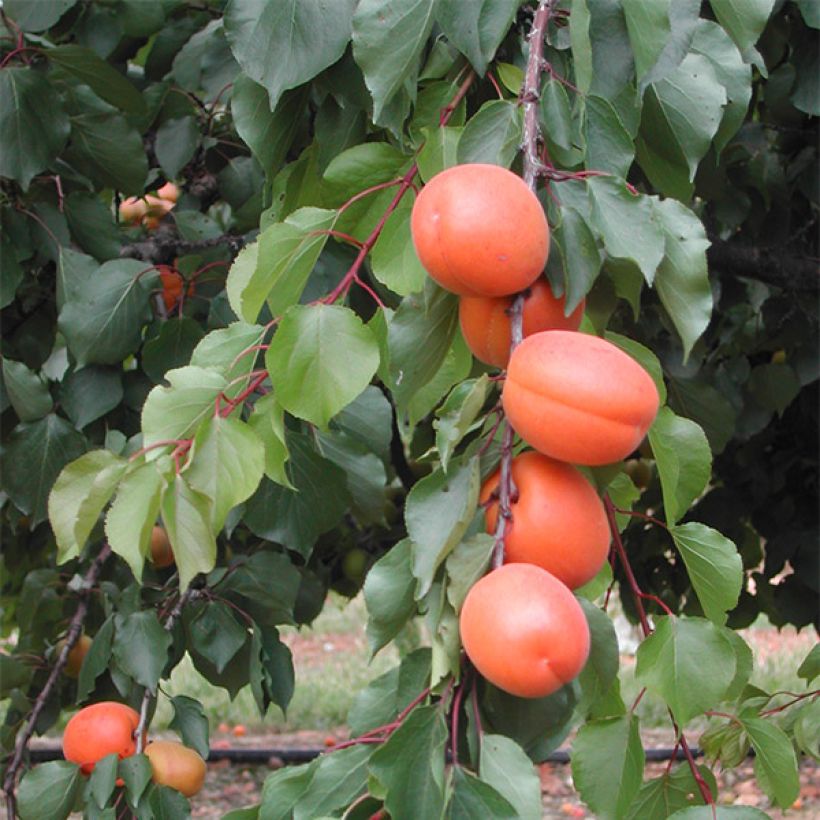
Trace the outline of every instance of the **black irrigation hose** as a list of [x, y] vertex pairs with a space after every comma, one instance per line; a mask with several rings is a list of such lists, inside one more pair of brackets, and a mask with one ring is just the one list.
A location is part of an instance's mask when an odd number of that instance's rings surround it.
[[[333, 750], [329, 748], [290, 748], [286, 749], [266, 748], [232, 748], [224, 749], [212, 748], [208, 758], [209, 762], [225, 760], [235, 763], [267, 764], [273, 758], [287, 765], [309, 762], [321, 754]], [[674, 755], [675, 760], [682, 760], [686, 758], [681, 749], [664, 748], [648, 749], [645, 752], [647, 762], [655, 762], [668, 761]], [[30, 759], [37, 763], [64, 759], [60, 747], [41, 747], [30, 750]], [[550, 754], [544, 762], [567, 764], [571, 761], [569, 751], [559, 750]], [[692, 746], [691, 751], [695, 758], [703, 755], [700, 749]]]

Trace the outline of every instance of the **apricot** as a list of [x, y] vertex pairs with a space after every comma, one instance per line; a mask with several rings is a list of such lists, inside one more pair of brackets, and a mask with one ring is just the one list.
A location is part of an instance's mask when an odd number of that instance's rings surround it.
[[576, 677], [585, 665], [589, 653], [590, 635], [586, 619], [579, 603], [564, 584], [544, 569], [530, 564], [513, 563], [502, 566], [482, 578], [469, 590], [460, 614], [460, 634], [465, 651], [480, 674], [497, 687], [518, 697], [537, 698], [551, 694]]
[[166, 568], [174, 564], [175, 560], [172, 548], [169, 539], [165, 530], [162, 526], [157, 525], [152, 529], [151, 540], [151, 561], [156, 568], [161, 569]]
[[154, 782], [177, 790], [187, 797], [197, 794], [203, 786], [207, 768], [205, 761], [195, 750], [189, 748], [178, 742], [158, 740], [148, 744], [144, 751], [150, 762]]
[[150, 217], [156, 217], [160, 219], [172, 210], [175, 206], [175, 202], [161, 197], [148, 194], [145, 198], [147, 205], [147, 215]]
[[121, 221], [126, 223], [135, 225], [139, 224], [146, 215], [148, 211], [148, 205], [143, 198], [130, 197], [121, 202], [119, 209], [119, 213]]
[[417, 198], [411, 214], [411, 233], [418, 257], [430, 276], [446, 289], [463, 296], [502, 296], [515, 293], [531, 285], [544, 269], [549, 251], [549, 230], [543, 208], [535, 195], [518, 176], [500, 166], [481, 164], [466, 164], [450, 168], [434, 176], [424, 187]]
[[[594, 578], [608, 557], [610, 532], [603, 504], [593, 487], [581, 473], [572, 466], [552, 459], [534, 451], [527, 451], [512, 459], [512, 479], [517, 491], [517, 500], [511, 504], [512, 519], [505, 531], [505, 562], [534, 564], [548, 571], [571, 589], [576, 589]], [[497, 470], [483, 485], [480, 496], [481, 503], [489, 501], [498, 484], [500, 474]], [[498, 502], [486, 506], [485, 517], [488, 533], [495, 532], [498, 514]]]
[[[67, 658], [66, 664], [63, 669], [63, 672], [67, 677], [76, 679], [79, 675], [83, 661], [92, 643], [92, 639], [83, 633], [69, 652]], [[58, 657], [65, 645], [65, 639], [58, 642], [56, 649]]]
[[[459, 301], [459, 316], [462, 333], [469, 348], [476, 357], [487, 364], [502, 368], [508, 364], [511, 339], [511, 321], [508, 311], [515, 297], [463, 297]], [[522, 321], [523, 336], [527, 337], [537, 332], [553, 329], [577, 330], [583, 317], [584, 301], [568, 316], [564, 315], [565, 299], [554, 296], [547, 281], [540, 277], [532, 285], [524, 303]]]
[[179, 189], [174, 183], [169, 181], [159, 188], [156, 193], [159, 198], [175, 203], [177, 202], [179, 195]]
[[523, 340], [511, 356], [502, 395], [503, 407], [509, 422], [522, 439], [541, 452], [559, 460], [584, 465], [602, 465], [623, 459], [635, 449], [646, 434], [657, 413], [660, 398], [652, 378], [637, 362], [612, 343], [598, 337], [569, 331], [551, 330], [535, 334]]
[[99, 760], [108, 755], [116, 752], [121, 760], [136, 753], [136, 742], [133, 735], [139, 724], [139, 714], [133, 709], [121, 703], [110, 701], [105, 701], [88, 706], [80, 710], [69, 720], [64, 732], [62, 743], [65, 759], [79, 765], [83, 773], [90, 774]]

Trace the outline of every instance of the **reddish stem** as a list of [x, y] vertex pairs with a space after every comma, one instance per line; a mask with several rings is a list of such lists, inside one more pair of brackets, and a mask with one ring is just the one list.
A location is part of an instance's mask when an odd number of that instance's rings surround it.
[[343, 232], [330, 229], [323, 230], [311, 231], [307, 236], [315, 236], [326, 235], [341, 239], [361, 248], [363, 244], [362, 242], [351, 235]]
[[129, 462], [132, 462], [148, 452], [159, 447], [175, 445], [173, 446], [178, 447], [184, 444], [190, 444], [191, 439], [170, 439], [166, 440], [160, 440], [138, 450], [129, 457]]
[[487, 71], [487, 78], [493, 86], [499, 99], [503, 100], [504, 98], [503, 92], [492, 71]]
[[626, 510], [619, 508], [615, 508], [615, 512], [619, 514], [641, 519], [652, 523], [665, 529], [668, 530], [668, 525], [660, 519], [638, 511]]
[[243, 402], [259, 388], [268, 376], [267, 371], [260, 371], [251, 382], [245, 390], [244, 390], [233, 399], [227, 399], [225, 407], [221, 408], [220, 412], [223, 418], [228, 416], [237, 406]]

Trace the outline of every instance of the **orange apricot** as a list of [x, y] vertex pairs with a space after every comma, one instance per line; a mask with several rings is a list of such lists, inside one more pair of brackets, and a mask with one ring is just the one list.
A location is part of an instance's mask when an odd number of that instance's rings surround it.
[[157, 525], [152, 529], [150, 551], [151, 561], [156, 568], [161, 569], [171, 566], [175, 561], [173, 551], [167, 534], [165, 530], [162, 526]]
[[[505, 562], [534, 564], [548, 571], [571, 589], [576, 589], [594, 578], [607, 559], [610, 542], [610, 532], [603, 504], [595, 490], [583, 475], [571, 465], [554, 460], [535, 451], [527, 451], [512, 459], [512, 477], [518, 497], [511, 505], [512, 519], [505, 531]], [[481, 503], [489, 502], [498, 485], [499, 475], [497, 470], [483, 485], [480, 496]], [[488, 533], [494, 533], [497, 522], [498, 502], [492, 502], [486, 507], [485, 517]]]
[[[83, 632], [68, 654], [66, 663], [63, 669], [63, 673], [70, 678], [78, 678], [84, 659], [92, 643], [92, 639]], [[65, 644], [65, 639], [58, 642], [56, 649], [58, 657]]]
[[121, 703], [110, 701], [106, 701], [93, 704], [82, 709], [69, 720], [64, 731], [62, 742], [65, 759], [79, 765], [83, 773], [90, 774], [97, 762], [108, 755], [115, 753], [122, 759], [133, 755], [137, 749], [134, 733], [139, 724], [139, 714], [133, 709]]
[[589, 628], [581, 606], [566, 586], [544, 569], [530, 564], [506, 564], [483, 577], [469, 590], [460, 614], [460, 634], [465, 651], [480, 674], [497, 687], [518, 697], [537, 698], [552, 694], [579, 674], [587, 660], [590, 644]]
[[169, 181], [159, 188], [156, 193], [159, 198], [175, 203], [177, 202], [179, 195], [179, 189], [174, 183]]
[[146, 215], [148, 211], [148, 205], [144, 199], [135, 197], [130, 197], [121, 202], [119, 209], [119, 213], [121, 221], [127, 224], [138, 225]]
[[541, 452], [559, 460], [586, 465], [603, 465], [623, 459], [639, 445], [655, 418], [659, 404], [659, 395], [652, 378], [637, 362], [613, 344], [595, 336], [567, 331], [552, 330], [535, 334], [523, 340], [511, 356], [502, 395], [503, 407], [510, 424], [522, 439]]
[[158, 740], [148, 744], [144, 751], [150, 762], [154, 782], [177, 790], [187, 797], [197, 794], [203, 786], [207, 769], [206, 763], [198, 753], [178, 742]]
[[531, 285], [544, 269], [549, 249], [549, 230], [543, 208], [535, 195], [517, 175], [499, 166], [482, 164], [466, 164], [450, 168], [433, 177], [423, 188], [415, 202], [411, 216], [411, 232], [417, 254], [424, 268], [445, 289], [465, 296], [501, 296], [515, 293]]

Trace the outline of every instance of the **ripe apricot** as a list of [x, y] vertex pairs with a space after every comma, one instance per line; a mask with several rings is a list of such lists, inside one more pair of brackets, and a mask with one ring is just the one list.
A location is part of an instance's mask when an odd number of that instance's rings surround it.
[[152, 529], [151, 540], [151, 560], [154, 566], [159, 569], [165, 568], [174, 564], [175, 560], [172, 548], [169, 539], [165, 530], [162, 526], [157, 525]]
[[[83, 661], [92, 643], [92, 639], [83, 633], [68, 654], [66, 664], [63, 669], [63, 673], [70, 678], [78, 678]], [[58, 657], [65, 645], [65, 639], [58, 642], [56, 649]]]
[[531, 698], [544, 697], [556, 691], [579, 674], [587, 660], [590, 643], [589, 629], [581, 606], [566, 586], [544, 569], [530, 564], [513, 563], [502, 566], [482, 578], [469, 590], [460, 614], [460, 634], [465, 651], [481, 675], [501, 689], [516, 696]]
[[[508, 364], [511, 339], [511, 321], [508, 311], [515, 297], [472, 297], [462, 296], [459, 301], [459, 316], [462, 333], [469, 348], [476, 357], [487, 364], [502, 368]], [[584, 309], [584, 301], [568, 316], [564, 315], [565, 300], [554, 296], [547, 281], [540, 277], [532, 285], [524, 303], [522, 328], [524, 337], [546, 330], [559, 329], [575, 331], [580, 326]]]
[[652, 378], [638, 363], [619, 348], [604, 339], [575, 332], [552, 330], [535, 334], [523, 340], [511, 356], [502, 395], [504, 410], [511, 425], [524, 440], [542, 453], [563, 461], [587, 465], [607, 464], [624, 458], [636, 448], [648, 431], [658, 410], [659, 396]]
[[178, 742], [158, 740], [148, 744], [145, 749], [145, 754], [151, 763], [152, 777], [155, 783], [173, 788], [187, 797], [197, 794], [203, 786], [207, 768], [205, 761], [195, 750], [189, 748]]
[[432, 178], [417, 197], [411, 216], [411, 231], [416, 252], [424, 268], [445, 289], [465, 296], [501, 296], [515, 293], [531, 285], [544, 269], [549, 251], [549, 230], [543, 208], [535, 195], [518, 176], [500, 166], [481, 164], [466, 164], [449, 168]]
[[79, 765], [83, 773], [91, 774], [97, 761], [110, 754], [115, 753], [122, 759], [133, 755], [136, 750], [136, 742], [133, 734], [139, 724], [139, 714], [133, 709], [121, 703], [110, 701], [105, 701], [88, 706], [82, 709], [71, 718], [66, 726], [63, 736], [63, 752], [66, 759]]
[[122, 222], [135, 225], [139, 224], [146, 215], [148, 211], [148, 205], [144, 199], [135, 197], [129, 197], [122, 202], [119, 207], [119, 214]]
[[175, 203], [177, 202], [179, 195], [179, 189], [174, 183], [169, 181], [159, 188], [156, 193], [159, 198]]
[[[575, 589], [592, 580], [607, 559], [610, 541], [610, 534], [604, 507], [594, 488], [579, 471], [572, 466], [552, 459], [534, 451], [526, 451], [512, 460], [512, 479], [517, 491], [517, 500], [511, 504], [512, 520], [505, 531], [505, 562], [534, 564], [548, 571], [571, 589]], [[483, 484], [480, 496], [481, 503], [489, 501], [499, 482], [498, 471]], [[486, 508], [485, 515], [488, 533], [494, 533], [497, 521], [498, 505], [495, 501]]]

